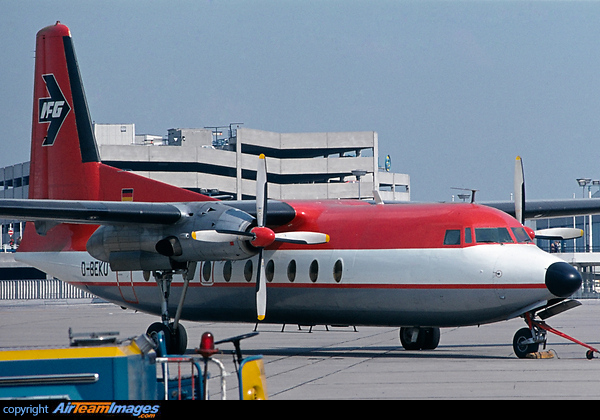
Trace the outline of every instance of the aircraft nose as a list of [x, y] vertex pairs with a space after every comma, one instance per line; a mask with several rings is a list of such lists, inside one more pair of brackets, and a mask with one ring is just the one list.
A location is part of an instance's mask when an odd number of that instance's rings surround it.
[[580, 288], [582, 283], [582, 277], [576, 268], [565, 262], [555, 262], [548, 267], [545, 277], [545, 283], [548, 290], [555, 296], [565, 298], [570, 296]]

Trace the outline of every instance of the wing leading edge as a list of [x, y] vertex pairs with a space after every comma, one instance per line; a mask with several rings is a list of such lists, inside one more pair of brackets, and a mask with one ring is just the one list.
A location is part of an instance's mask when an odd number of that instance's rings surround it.
[[[0, 199], [0, 218], [28, 221], [49, 221], [57, 223], [90, 224], [96, 225], [111, 224], [147, 224], [170, 225], [179, 221], [185, 216], [192, 216], [197, 207], [211, 203], [218, 205], [223, 205], [243, 211], [252, 217], [256, 217], [255, 205], [253, 200], [246, 201], [165, 203], [157, 202], [129, 202], [107, 201], [28, 199]], [[278, 226], [288, 223], [296, 217], [296, 212], [294, 208], [285, 202], [269, 200], [269, 209], [266, 219], [267, 224]]]
[[61, 223], [92, 224], [174, 224], [182, 217], [182, 211], [174, 205], [169, 203], [106, 202], [96, 201], [51, 200], [21, 199], [1, 199], [0, 204], [0, 218], [7, 218], [28, 221], [51, 221]]
[[[523, 218], [528, 219], [547, 218], [573, 216], [595, 214], [600, 214], [600, 199], [596, 198], [588, 198], [584, 199], [547, 200], [526, 200], [523, 212]], [[501, 210], [515, 217], [515, 203], [511, 201], [506, 202], [481, 202], [481, 204]]]

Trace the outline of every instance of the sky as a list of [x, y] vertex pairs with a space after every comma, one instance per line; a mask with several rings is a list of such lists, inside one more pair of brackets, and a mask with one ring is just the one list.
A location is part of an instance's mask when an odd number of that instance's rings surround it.
[[584, 195], [575, 178], [600, 178], [600, 1], [529, 1], [275, 0], [77, 0], [29, 1], [0, 0], [0, 163], [1, 167], [29, 160], [35, 39], [37, 31], [59, 20], [71, 30], [92, 119], [99, 123], [134, 123], [138, 134], [166, 135], [168, 128], [193, 128], [242, 122], [244, 127], [279, 132], [377, 131], [381, 164], [386, 155], [391, 155], [392, 171], [410, 174], [412, 201], [447, 201], [460, 192], [452, 188], [477, 189], [477, 201], [511, 199], [515, 158], [519, 155], [524, 161], [527, 199], [578, 198]]

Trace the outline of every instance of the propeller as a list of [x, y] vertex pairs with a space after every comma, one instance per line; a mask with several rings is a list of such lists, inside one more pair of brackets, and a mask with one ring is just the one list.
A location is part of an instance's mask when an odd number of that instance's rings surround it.
[[514, 195], [515, 209], [515, 217], [522, 225], [525, 221], [524, 217], [525, 203], [525, 189], [524, 178], [523, 163], [521, 157], [517, 155], [515, 163], [514, 184]]
[[251, 230], [257, 237], [251, 243], [259, 249], [258, 258], [259, 266], [257, 271], [256, 288], [256, 298], [257, 318], [260, 322], [265, 318], [266, 312], [266, 278], [265, 265], [263, 255], [263, 251], [265, 247], [273, 243], [275, 236], [274, 232], [270, 229], [265, 227], [265, 220], [268, 195], [267, 192], [267, 180], [266, 163], [265, 154], [260, 154], [256, 178], [256, 214], [257, 226]]
[[256, 219], [257, 225], [248, 232], [218, 229], [212, 230], [199, 230], [191, 233], [192, 238], [199, 241], [213, 243], [230, 242], [236, 240], [249, 240], [252, 245], [258, 249], [258, 256], [259, 264], [256, 283], [256, 303], [258, 320], [264, 320], [266, 313], [266, 276], [263, 250], [274, 242], [278, 242], [311, 245], [326, 243], [330, 240], [329, 235], [320, 232], [304, 231], [276, 232], [265, 226], [267, 213], [267, 172], [265, 154], [260, 154], [256, 180]]
[[[515, 218], [523, 225], [525, 221], [524, 213], [525, 209], [525, 189], [523, 163], [521, 157], [517, 155], [515, 163], [514, 186]], [[562, 240], [574, 239], [583, 236], [583, 230], [576, 228], [548, 228], [534, 231], [535, 238], [541, 239]]]

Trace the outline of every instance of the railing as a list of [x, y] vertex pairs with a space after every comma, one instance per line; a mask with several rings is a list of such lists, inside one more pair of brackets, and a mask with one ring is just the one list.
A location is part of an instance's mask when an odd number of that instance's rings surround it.
[[40, 279], [36, 280], [0, 280], [0, 300], [57, 299], [76, 299], [93, 298], [93, 295], [78, 288], [72, 285], [57, 279]]
[[[208, 370], [208, 361], [217, 365], [220, 371], [220, 392], [222, 400], [226, 400], [226, 378], [228, 375], [222, 363], [217, 359], [212, 358], [204, 359], [204, 373], [201, 368], [199, 362], [202, 358], [187, 356], [170, 356], [166, 357], [157, 357], [156, 360], [160, 367], [162, 375], [158, 382], [163, 386], [163, 396], [165, 400], [178, 400], [189, 399], [193, 400], [200, 399], [204, 400], [209, 398], [207, 387], [210, 376]], [[171, 369], [175, 365], [174, 370]]]

